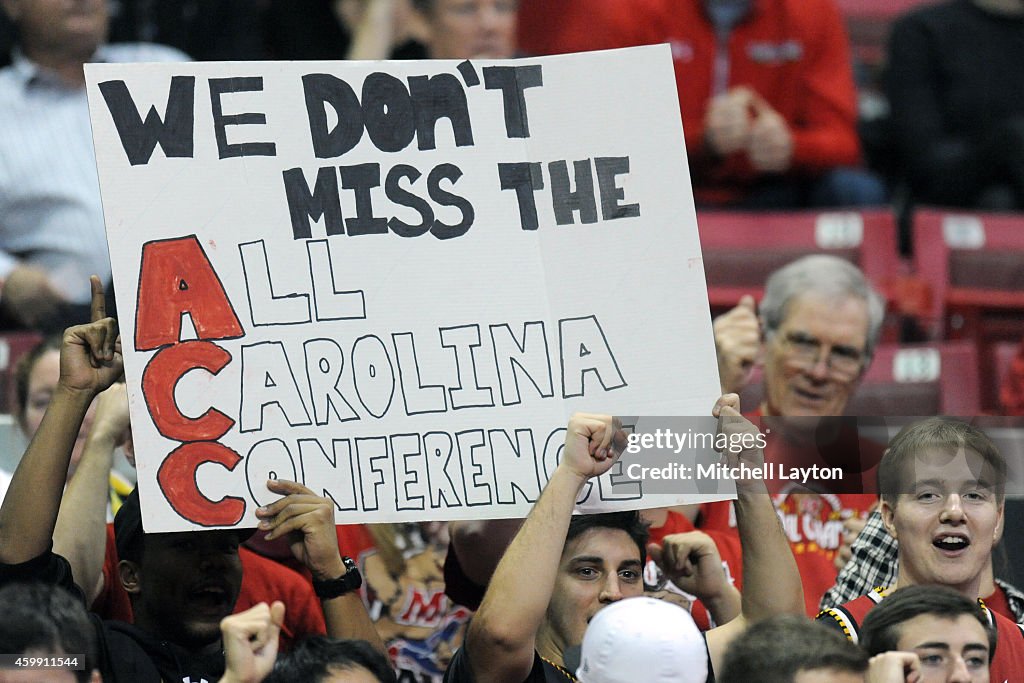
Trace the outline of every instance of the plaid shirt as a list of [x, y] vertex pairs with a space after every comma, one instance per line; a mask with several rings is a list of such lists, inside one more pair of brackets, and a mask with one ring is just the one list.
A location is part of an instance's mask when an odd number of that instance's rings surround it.
[[[852, 557], [839, 573], [835, 585], [825, 593], [819, 605], [822, 610], [843, 604], [868, 593], [874, 588], [891, 586], [895, 583], [898, 569], [898, 543], [888, 532], [883, 525], [880, 512], [876, 510], [870, 516], [864, 528], [851, 546]], [[995, 583], [1004, 591], [1009, 607], [1017, 622], [1024, 622], [1024, 593], [1012, 585], [1000, 579], [995, 579]]]
[[883, 525], [880, 512], [876, 510], [870, 516], [865, 526], [851, 546], [852, 557], [838, 574], [835, 585], [824, 594], [820, 603], [820, 609], [826, 609], [843, 604], [868, 593], [874, 588], [890, 586], [895, 583], [898, 566], [897, 555], [898, 543], [888, 532]]

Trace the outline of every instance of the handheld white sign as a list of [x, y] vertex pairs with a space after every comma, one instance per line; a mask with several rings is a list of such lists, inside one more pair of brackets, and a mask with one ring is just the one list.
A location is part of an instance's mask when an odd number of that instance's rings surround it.
[[[297, 480], [336, 502], [339, 523], [524, 516], [556, 465], [568, 415], [577, 410], [632, 415], [707, 415], [719, 391], [705, 283], [669, 50], [659, 47], [500, 62], [409, 62], [98, 64], [87, 66], [87, 83], [125, 359], [145, 525], [150, 532], [255, 524], [254, 508], [275, 499], [264, 486], [268, 476]], [[583, 490], [581, 510], [620, 509], [679, 503], [679, 496], [641, 497], [638, 483], [620, 481], [613, 472]]]

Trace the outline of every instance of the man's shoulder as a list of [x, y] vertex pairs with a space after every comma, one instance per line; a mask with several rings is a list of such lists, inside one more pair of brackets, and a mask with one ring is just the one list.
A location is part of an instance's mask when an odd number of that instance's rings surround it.
[[877, 588], [866, 594], [840, 605], [823, 610], [815, 617], [818, 621], [840, 631], [850, 640], [854, 642], [858, 641], [860, 624], [873, 607], [882, 601], [887, 593], [887, 589]]
[[13, 64], [0, 68], [0, 102], [5, 101], [12, 101], [16, 100], [18, 94], [22, 92], [24, 84], [24, 78], [19, 76], [17, 69]]
[[991, 617], [995, 625], [1000, 636], [999, 645], [1002, 646], [1006, 643], [1011, 647], [1024, 653], [1024, 624], [1020, 624], [1015, 622], [1011, 619], [1004, 615], [989, 609], [988, 613]]
[[1024, 627], [1001, 614], [988, 610], [988, 614], [992, 618], [997, 630], [997, 645], [991, 665], [991, 680], [996, 683], [1000, 681], [1019, 680], [1019, 674], [1024, 668]]
[[97, 53], [96, 60], [101, 62], [116, 63], [139, 62], [172, 62], [191, 61], [190, 57], [178, 49], [163, 45], [151, 43], [113, 43], [102, 46]]

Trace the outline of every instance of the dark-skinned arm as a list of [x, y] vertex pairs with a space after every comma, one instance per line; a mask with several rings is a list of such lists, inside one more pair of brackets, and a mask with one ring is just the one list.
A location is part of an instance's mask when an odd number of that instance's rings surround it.
[[0, 564], [19, 564], [41, 556], [50, 549], [74, 443], [88, 407], [96, 395], [110, 386], [122, 373], [122, 362], [116, 321], [105, 316], [102, 286], [94, 275], [93, 281], [92, 317], [95, 322], [69, 328], [64, 335], [61, 348], [60, 377], [56, 390], [39, 427], [30, 442], [18, 466], [0, 511]]
[[[266, 536], [269, 541], [282, 536], [288, 538], [293, 555], [308, 568], [314, 579], [324, 581], [341, 577], [347, 570], [342, 560], [335, 528], [334, 503], [328, 498], [316, 496], [312, 491], [299, 483], [285, 480], [268, 480], [268, 489], [284, 497], [257, 510], [256, 514], [261, 520], [258, 529], [268, 532]], [[328, 636], [337, 639], [355, 639], [368, 641], [375, 649], [387, 655], [387, 651], [370, 618], [361, 596], [357, 590], [334, 598], [321, 600]]]

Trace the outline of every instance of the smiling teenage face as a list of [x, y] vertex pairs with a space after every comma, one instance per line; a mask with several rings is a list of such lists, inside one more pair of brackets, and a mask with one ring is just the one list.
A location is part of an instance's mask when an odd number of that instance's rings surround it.
[[971, 598], [977, 598], [983, 572], [990, 562], [992, 549], [1001, 536], [1003, 525], [1003, 502], [996, 483], [998, 476], [988, 461], [972, 449], [931, 446], [916, 454], [903, 468], [903, 483], [897, 496], [883, 496], [882, 513], [886, 526], [899, 543], [899, 571], [897, 585], [939, 584], [948, 586]]
[[546, 613], [546, 619], [538, 634], [538, 649], [543, 655], [561, 660], [561, 655], [567, 647], [581, 644], [588, 622], [602, 608], [624, 598], [640, 596], [643, 592], [641, 552], [636, 543], [625, 530], [606, 527], [594, 527], [584, 532], [566, 544], [560, 563], [554, 591]]
[[865, 366], [869, 323], [868, 306], [864, 299], [849, 296], [836, 299], [812, 293], [807, 293], [792, 298], [786, 306], [784, 319], [778, 328], [770, 333], [765, 341], [764, 381], [765, 387], [765, 414], [785, 416], [823, 416], [842, 415], [849, 399], [858, 384]]

